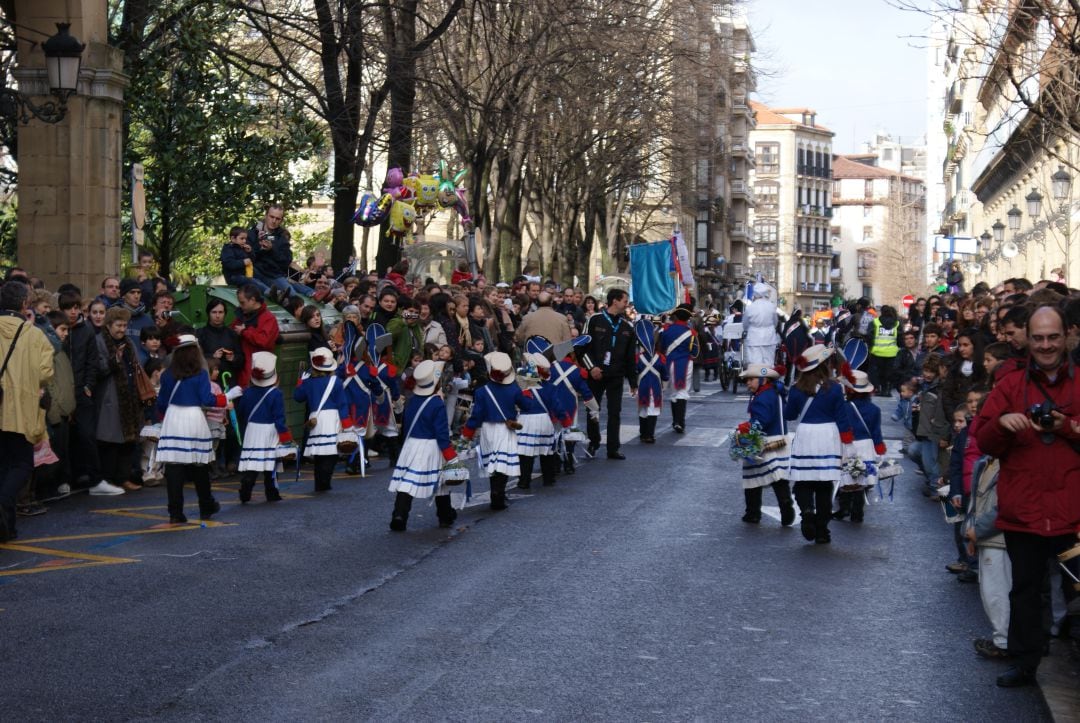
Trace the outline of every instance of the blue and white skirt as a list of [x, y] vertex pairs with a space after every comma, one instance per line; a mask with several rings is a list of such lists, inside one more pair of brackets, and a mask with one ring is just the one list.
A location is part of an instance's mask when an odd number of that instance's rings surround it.
[[510, 476], [516, 476], [520, 474], [519, 461], [519, 448], [516, 433], [501, 422], [484, 422], [481, 427], [478, 448], [479, 468], [488, 476], [495, 473], [501, 473]]
[[518, 421], [522, 424], [522, 428], [517, 431], [517, 443], [520, 456], [530, 456], [534, 457], [553, 453], [555, 440], [555, 429], [547, 413], [520, 414]]
[[391, 478], [389, 488], [390, 492], [403, 492], [415, 498], [428, 498], [438, 494], [449, 494], [440, 483], [440, 473], [444, 459], [435, 439], [419, 439], [410, 437], [405, 440]]
[[835, 423], [813, 423], [801, 422], [795, 432], [794, 437], [789, 446], [790, 464], [787, 479], [793, 482], [800, 481], [837, 481], [840, 477], [840, 468], [842, 453], [842, 445], [839, 435], [839, 431]]
[[167, 409], [161, 427], [157, 450], [157, 461], [163, 464], [209, 464], [213, 453], [213, 443], [208, 423], [201, 407], [170, 405]]
[[335, 409], [330, 411], [325, 409], [312, 416], [316, 421], [315, 427], [310, 430], [304, 450], [304, 457], [329, 456], [338, 456], [338, 451], [337, 447], [338, 433], [341, 429], [339, 412]]
[[279, 436], [275, 425], [271, 423], [249, 423], [245, 428], [240, 460], [238, 467], [238, 471], [272, 471], [276, 468], [278, 457]]
[[[743, 460], [742, 483], [743, 489], [753, 489], [770, 485], [774, 482], [786, 479], [789, 468], [789, 450], [786, 444], [783, 448], [770, 451], [762, 452], [759, 459], [747, 459]], [[767, 443], [781, 440], [784, 436], [771, 436], [765, 438]]]

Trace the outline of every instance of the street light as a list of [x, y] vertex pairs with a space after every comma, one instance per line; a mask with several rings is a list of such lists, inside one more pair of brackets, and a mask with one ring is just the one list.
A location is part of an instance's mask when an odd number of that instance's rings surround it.
[[1059, 166], [1059, 170], [1051, 176], [1052, 186], [1052, 193], [1055, 200], [1059, 202], [1065, 201], [1068, 198], [1072, 181], [1071, 175], [1065, 170], [1063, 166]]
[[993, 240], [1000, 245], [1004, 240], [1005, 225], [998, 218], [991, 228], [993, 232]]
[[981, 245], [981, 249], [984, 254], [988, 253], [992, 239], [990, 232], [984, 230], [980, 237]]
[[1012, 208], [1007, 212], [1008, 230], [1015, 232], [1019, 230], [1023, 212], [1014, 204]]
[[1041, 214], [1041, 204], [1043, 197], [1034, 187], [1031, 192], [1026, 197], [1028, 215], [1033, 219], [1037, 219]]
[[86, 47], [69, 33], [70, 23], [56, 23], [58, 32], [46, 40], [41, 46], [46, 59], [46, 71], [50, 92], [56, 99], [36, 105], [28, 98], [12, 88], [0, 87], [0, 115], [28, 125], [31, 116], [49, 124], [61, 122], [66, 115], [68, 98], [77, 91], [82, 52]]

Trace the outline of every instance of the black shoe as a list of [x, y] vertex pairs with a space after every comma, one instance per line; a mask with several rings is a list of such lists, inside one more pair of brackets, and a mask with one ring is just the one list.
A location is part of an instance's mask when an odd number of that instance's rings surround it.
[[990, 639], [976, 639], [973, 643], [975, 651], [979, 656], [987, 659], [1002, 660], [1009, 658], [1010, 656], [1007, 650], [998, 646]]
[[457, 518], [457, 514], [456, 510], [450, 509], [450, 515], [446, 517], [439, 518], [439, 528], [448, 528], [452, 527], [455, 522]]
[[246, 483], [242, 482], [239, 491], [239, 501], [243, 504], [247, 504], [251, 499], [251, 494], [253, 489], [254, 483]]
[[683, 425], [675, 424], [673, 424], [673, 430], [677, 433], [681, 434], [684, 433], [685, 429]]
[[552, 479], [547, 479], [543, 480], [543, 486], [552, 486], [556, 485], [557, 481], [555, 478], [550, 478]]
[[1036, 684], [1036, 674], [1035, 670], [1018, 667], [1013, 667], [996, 678], [996, 683], [998, 687], [1009, 688], [1022, 687]]
[[591, 442], [586, 446], [586, 451], [589, 457], [595, 457], [596, 454], [600, 446]]
[[344, 467], [346, 474], [351, 475], [360, 475], [360, 469], [358, 464], [349, 464]]
[[390, 530], [399, 532], [407, 530], [407, 519], [403, 517], [395, 515], [392, 518], [389, 524]]
[[492, 511], [499, 511], [506, 510], [509, 506], [507, 501], [506, 501], [505, 497], [499, 497], [495, 498], [492, 498], [489, 507]]
[[815, 538], [815, 544], [831, 544], [831, 533], [827, 529], [824, 531], [819, 533]]
[[840, 509], [833, 512], [831, 516], [834, 520], [842, 521], [848, 516], [848, 512], [842, 509]]
[[221, 510], [221, 506], [219, 502], [214, 499], [211, 504], [205, 508], [200, 507], [200, 520], [209, 520], [213, 515]]
[[761, 519], [760, 513], [753, 513], [748, 511], [742, 516], [741, 520], [747, 523], [756, 524], [760, 523]]
[[641, 443], [650, 444], [654, 444], [656, 440], [654, 436], [642, 436], [639, 438]]
[[563, 475], [575, 475], [575, 468], [573, 465], [563, 466]]
[[531, 482], [527, 480], [522, 480], [517, 483], [516, 488], [526, 490], [531, 488]]
[[187, 517], [183, 514], [179, 514], [175, 515], [170, 515], [170, 524], [186, 524], [188, 521]]
[[626, 456], [617, 450], [613, 452], [607, 452], [607, 459], [621, 460], [625, 460]]
[[858, 524], [864, 522], [864, 514], [861, 512], [852, 512], [851, 518], [851, 522]]
[[266, 493], [266, 502], [278, 502], [282, 500], [279, 490], [274, 490], [274, 491]]
[[794, 505], [789, 502], [789, 503], [780, 507], [781, 515], [781, 525], [785, 527], [792, 525], [795, 519], [795, 514]]
[[956, 578], [959, 583], [978, 583], [979, 579], [977, 572], [970, 569], [968, 569], [957, 574]]
[[813, 540], [817, 537], [816, 532], [816, 525], [812, 511], [802, 511], [801, 528], [801, 532], [804, 538], [809, 541]]

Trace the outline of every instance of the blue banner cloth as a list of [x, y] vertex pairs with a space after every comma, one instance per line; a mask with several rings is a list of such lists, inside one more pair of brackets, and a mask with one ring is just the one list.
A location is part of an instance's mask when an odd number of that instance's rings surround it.
[[671, 275], [673, 261], [672, 246], [669, 240], [651, 243], [630, 245], [631, 299], [638, 313], [654, 315], [669, 311], [678, 304], [676, 284]]

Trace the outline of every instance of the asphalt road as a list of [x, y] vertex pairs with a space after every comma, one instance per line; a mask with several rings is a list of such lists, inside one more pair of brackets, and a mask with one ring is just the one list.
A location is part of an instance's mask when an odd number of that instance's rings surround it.
[[627, 461], [585, 461], [574, 476], [515, 499], [507, 512], [492, 513], [481, 503], [464, 511], [453, 530], [438, 530], [433, 508], [418, 502], [405, 534], [387, 530], [392, 501], [384, 462], [367, 479], [338, 478], [328, 496], [310, 497], [310, 481], [283, 485], [292, 496], [278, 505], [234, 505], [235, 494], [218, 492], [226, 507], [211, 526], [163, 527], [164, 490], [151, 488], [119, 498], [76, 498], [55, 504], [46, 516], [22, 521], [19, 544], [0, 551], [0, 624], [4, 661], [4, 720], [808, 720], [1045, 720], [1049, 716], [1037, 689], [1001, 690], [993, 682], [1003, 666], [975, 657], [970, 640], [988, 634], [975, 587], [960, 585], [942, 567], [953, 555], [951, 535], [937, 508], [922, 497], [913, 472], [898, 480], [895, 502], [869, 505], [864, 525], [834, 523], [833, 545], [815, 546], [769, 517], [759, 527], [741, 523], [742, 497], [737, 468], [722, 445], [725, 432], [744, 416], [745, 402], [717, 392], [691, 401], [688, 435], [665, 433], [653, 447], [626, 442]]

